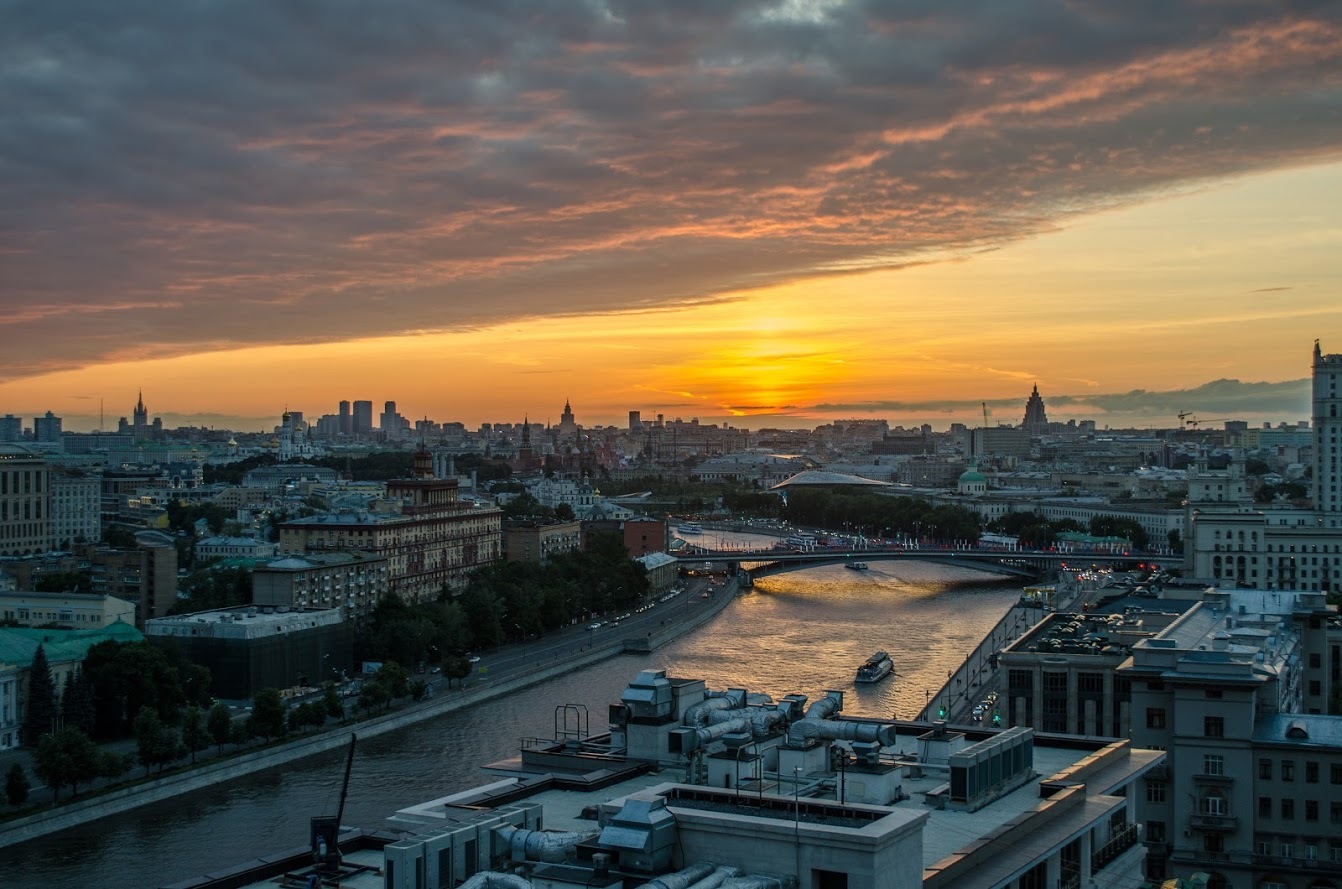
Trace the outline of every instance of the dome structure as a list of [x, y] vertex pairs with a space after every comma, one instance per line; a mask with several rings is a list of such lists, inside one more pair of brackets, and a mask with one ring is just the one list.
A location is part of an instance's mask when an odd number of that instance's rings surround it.
[[986, 493], [987, 480], [985, 475], [979, 472], [975, 464], [971, 464], [968, 469], [959, 476], [957, 483], [957, 492], [962, 495], [971, 496], [980, 496]]

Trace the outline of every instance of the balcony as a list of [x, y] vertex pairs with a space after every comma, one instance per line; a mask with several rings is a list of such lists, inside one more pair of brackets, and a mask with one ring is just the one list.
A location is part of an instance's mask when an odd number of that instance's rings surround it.
[[1234, 782], [1234, 778], [1230, 775], [1220, 774], [1199, 773], [1192, 776], [1194, 782], [1202, 785], [1223, 786], [1232, 786]]
[[1199, 813], [1190, 816], [1189, 825], [1191, 829], [1200, 830], [1225, 831], [1234, 831], [1237, 827], [1237, 817], [1228, 815], [1218, 815]]

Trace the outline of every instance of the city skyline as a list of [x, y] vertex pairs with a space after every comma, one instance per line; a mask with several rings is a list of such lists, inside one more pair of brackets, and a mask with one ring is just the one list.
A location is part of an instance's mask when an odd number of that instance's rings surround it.
[[1342, 26], [1333, 10], [1270, 4], [1126, 6], [1102, 11], [1039, 2], [958, 10], [800, 0], [627, 8], [620, 3], [549, 6], [522, 2], [486, 11], [408, 2], [300, 19], [274, 8], [111, 9], [13, 14], [0, 44], [19, 62], [0, 71], [6, 137], [0, 140], [3, 368], [0, 408], [31, 419], [51, 409], [73, 430], [94, 428], [101, 397], [111, 426], [144, 387], [155, 416], [240, 429], [271, 429], [285, 404], [317, 417], [342, 399], [397, 400], [405, 416], [466, 421], [554, 420], [569, 397], [582, 423], [622, 425], [628, 410], [754, 428], [873, 416], [903, 425], [981, 422], [985, 401], [995, 422], [1016, 422], [1036, 381], [1052, 415], [1116, 427], [1177, 424], [1177, 412], [1260, 423], [1308, 417], [1308, 346], [1342, 328], [1342, 101]]

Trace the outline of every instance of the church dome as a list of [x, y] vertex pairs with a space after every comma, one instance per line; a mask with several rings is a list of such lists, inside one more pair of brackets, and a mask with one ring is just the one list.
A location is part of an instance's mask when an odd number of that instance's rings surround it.
[[960, 475], [958, 481], [960, 484], [973, 483], [986, 483], [986, 476], [981, 473], [974, 467], [971, 467]]

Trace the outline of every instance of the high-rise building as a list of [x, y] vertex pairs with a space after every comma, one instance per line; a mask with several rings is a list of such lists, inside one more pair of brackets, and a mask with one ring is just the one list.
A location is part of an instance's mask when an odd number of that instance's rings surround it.
[[1035, 384], [1027, 402], [1023, 423], [1023, 427], [1028, 434], [1033, 435], [1047, 434], [1049, 424], [1044, 403]]
[[384, 410], [379, 419], [379, 428], [386, 437], [392, 438], [400, 436], [403, 426], [402, 419], [397, 410], [396, 401], [385, 401]]
[[1342, 354], [1322, 355], [1318, 340], [1314, 344], [1312, 385], [1313, 405], [1313, 428], [1315, 463], [1314, 484], [1314, 504], [1324, 527], [1334, 528], [1342, 527], [1342, 424], [1342, 399], [1339, 395], [1339, 380], [1342, 376]]
[[135, 407], [133, 413], [133, 419], [131, 431], [133, 436], [136, 441], [140, 441], [149, 437], [149, 432], [148, 411], [144, 404], [141, 390]]
[[351, 405], [348, 400], [343, 400], [339, 402], [338, 415], [338, 427], [337, 432], [342, 435], [348, 435], [352, 433]]
[[50, 523], [48, 503], [48, 465], [39, 455], [20, 445], [8, 444], [0, 446], [0, 556], [19, 556], [40, 553], [50, 548]]
[[44, 416], [34, 418], [34, 438], [35, 442], [52, 443], [57, 443], [61, 442], [62, 426], [62, 418], [55, 416], [49, 409]]
[[23, 440], [23, 431], [22, 418], [7, 413], [4, 417], [0, 417], [0, 442], [18, 442]]
[[352, 426], [351, 430], [352, 434], [361, 435], [371, 434], [372, 430], [373, 406], [371, 400], [359, 400], [353, 402]]
[[630, 410], [628, 417], [628, 427], [630, 431], [641, 431], [642, 427], [641, 416], [641, 412], [637, 410]]

